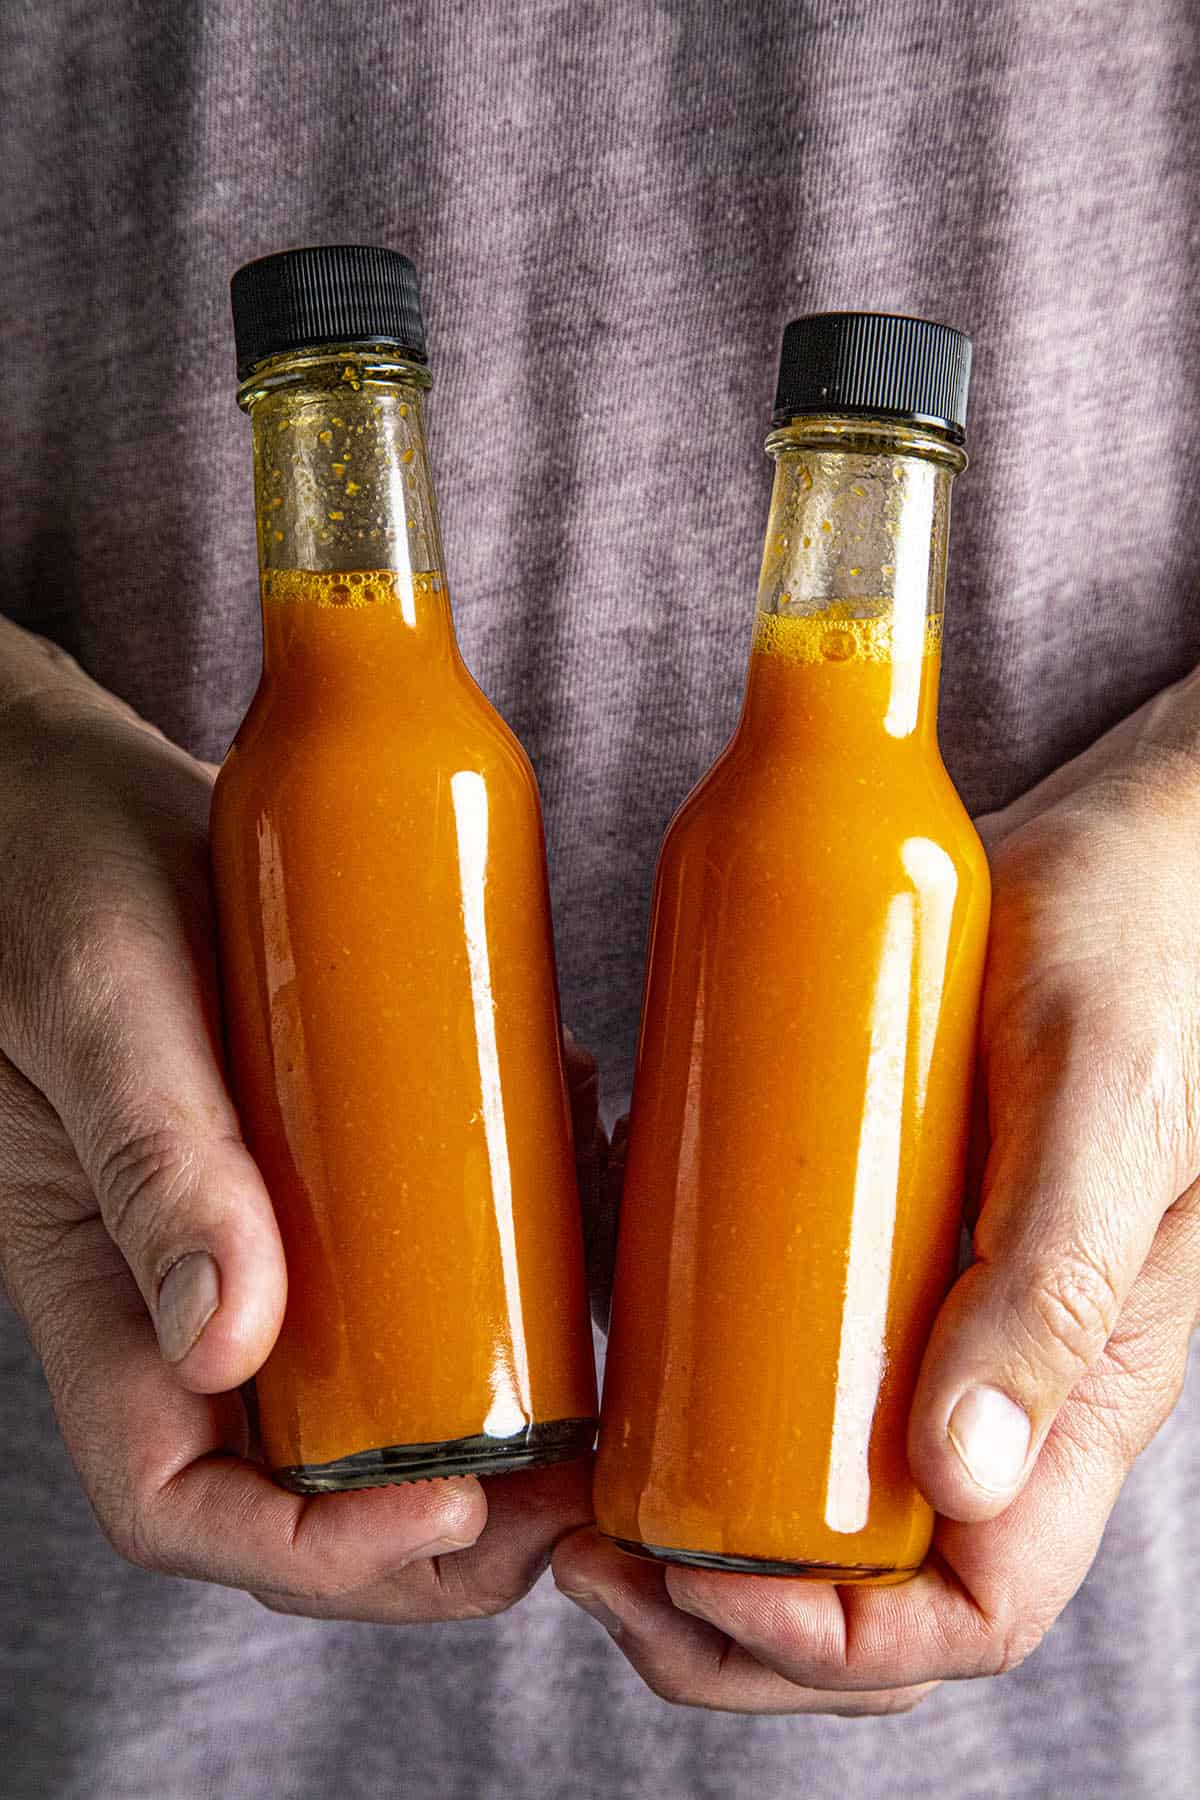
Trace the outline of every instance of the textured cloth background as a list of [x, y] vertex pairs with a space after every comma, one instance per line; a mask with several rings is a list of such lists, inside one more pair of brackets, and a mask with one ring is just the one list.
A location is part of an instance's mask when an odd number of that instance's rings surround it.
[[[947, 762], [976, 811], [1008, 799], [1198, 659], [1200, 14], [1191, 0], [794, 0], [760, 5], [342, 0], [7, 3], [0, 13], [0, 426], [0, 606], [67, 645], [92, 673], [200, 753], [222, 753], [254, 688], [258, 650], [248, 429], [235, 407], [227, 280], [241, 260], [298, 242], [374, 240], [408, 250], [422, 272], [436, 378], [429, 417], [461, 643], [473, 668], [528, 746], [543, 781], [566, 1017], [600, 1055], [613, 1111], [629, 1086], [652, 859], [669, 813], [727, 735], [740, 695], [770, 478], [763, 455], [781, 325], [797, 312], [841, 305], [920, 312], [967, 327], [977, 342], [968, 474], [957, 486], [942, 714]], [[649, 1696], [595, 1627], [546, 1587], [503, 1620], [407, 1631], [274, 1618], [243, 1595], [141, 1575], [107, 1551], [58, 1445], [39, 1374], [11, 1316], [0, 1310], [0, 1790], [5, 1795], [184, 1800], [386, 1795], [853, 1800], [868, 1796], [1185, 1796], [1200, 1765], [1200, 1556], [1190, 1513], [1200, 1481], [1200, 1406], [1195, 1385], [1128, 1485], [1091, 1578], [1045, 1646], [1014, 1677], [944, 1689], [910, 1718], [863, 1723], [681, 1715]]]

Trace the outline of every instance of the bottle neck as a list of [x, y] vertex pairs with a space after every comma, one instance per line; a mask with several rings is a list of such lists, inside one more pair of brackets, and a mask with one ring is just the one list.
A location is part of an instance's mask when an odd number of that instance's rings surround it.
[[421, 365], [380, 349], [352, 346], [284, 354], [257, 368], [238, 394], [252, 421], [265, 674], [316, 669], [325, 677], [378, 682], [379, 662], [457, 658], [444, 574], [439, 522], [424, 429], [423, 402], [430, 378]]
[[885, 419], [814, 417], [794, 420], [767, 440], [776, 471], [759, 588], [756, 627], [741, 728], [783, 748], [820, 741], [847, 755], [899, 744], [936, 744], [937, 696], [952, 480], [967, 461], [962, 451], [941, 433]]

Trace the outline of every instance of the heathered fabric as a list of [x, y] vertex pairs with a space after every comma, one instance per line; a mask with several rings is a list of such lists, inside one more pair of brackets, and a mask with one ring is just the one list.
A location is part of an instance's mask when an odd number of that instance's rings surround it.
[[[946, 759], [975, 811], [1010, 798], [1197, 660], [1200, 181], [1200, 11], [1188, 0], [911, 0], [769, 0], [759, 5], [341, 0], [7, 3], [0, 15], [1, 605], [73, 650], [91, 672], [200, 754], [221, 755], [254, 688], [258, 648], [247, 428], [234, 407], [227, 277], [242, 260], [298, 242], [359, 240], [403, 247], [421, 268], [436, 377], [430, 424], [460, 636], [470, 663], [529, 748], [543, 781], [566, 1018], [601, 1055], [610, 1114], [628, 1090], [653, 855], [669, 813], [728, 733], [740, 692], [770, 478], [761, 453], [782, 323], [800, 311], [850, 305], [946, 317], [976, 338], [970, 472], [957, 491], [942, 713]], [[40, 1375], [12, 1316], [0, 1311], [0, 1789], [8, 1799], [283, 1800], [366, 1795], [859, 1800], [869, 1796], [1185, 1796], [1199, 1781], [1200, 1400], [1195, 1384], [1129, 1481], [1089, 1580], [1042, 1648], [1012, 1677], [943, 1688], [912, 1717], [863, 1722], [683, 1714], [650, 1696], [601, 1633], [545, 1584], [499, 1621], [400, 1630], [275, 1618], [242, 1595], [126, 1568], [103, 1543], [57, 1439]]]

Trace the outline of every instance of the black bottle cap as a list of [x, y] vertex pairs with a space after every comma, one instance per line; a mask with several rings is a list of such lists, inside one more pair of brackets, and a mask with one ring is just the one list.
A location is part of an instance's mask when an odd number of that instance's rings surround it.
[[784, 330], [774, 416], [777, 425], [798, 414], [871, 414], [934, 424], [960, 442], [964, 436], [967, 394], [971, 365], [971, 341], [964, 333], [943, 324], [907, 316], [848, 312], [810, 315], [790, 322]]
[[422, 363], [427, 359], [416, 269], [405, 255], [381, 247], [350, 245], [300, 248], [264, 257], [239, 268], [232, 278], [231, 289], [239, 381], [266, 356], [324, 344], [387, 343]]

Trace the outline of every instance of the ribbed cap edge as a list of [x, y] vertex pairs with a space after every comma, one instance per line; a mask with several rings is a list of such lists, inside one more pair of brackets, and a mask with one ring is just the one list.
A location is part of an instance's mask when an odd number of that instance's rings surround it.
[[238, 268], [230, 283], [239, 379], [244, 379], [263, 358], [286, 351], [335, 343], [389, 342], [422, 363], [427, 360], [417, 272], [408, 256], [375, 245], [303, 247], [262, 258]]
[[783, 335], [774, 417], [777, 424], [801, 413], [870, 413], [935, 422], [960, 439], [964, 435], [972, 350], [970, 339], [962, 332], [941, 323], [899, 315], [863, 313], [828, 313], [805, 316], [788, 323]]

